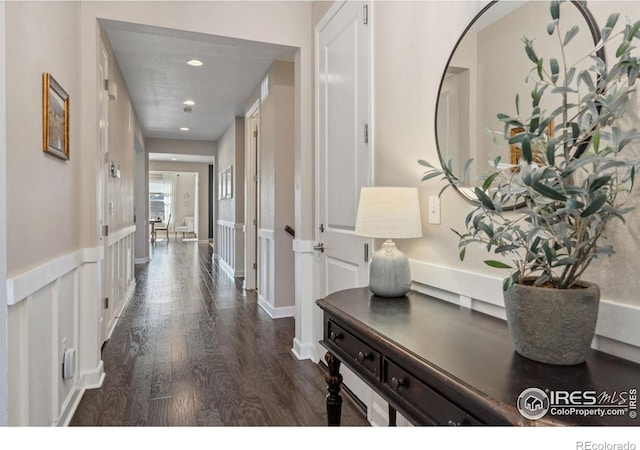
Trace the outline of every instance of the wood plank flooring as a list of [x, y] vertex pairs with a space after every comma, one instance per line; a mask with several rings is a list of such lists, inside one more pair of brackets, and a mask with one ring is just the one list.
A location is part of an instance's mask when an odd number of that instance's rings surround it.
[[[207, 243], [161, 241], [152, 247], [152, 262], [136, 266], [136, 293], [123, 311], [111, 337], [102, 350], [106, 378], [101, 388], [86, 391], [71, 422], [70, 426], [326, 426], [324, 370], [310, 361], [298, 361], [291, 352], [295, 321], [291, 318], [273, 320], [258, 306], [255, 293], [243, 293], [240, 282], [226, 275], [212, 259], [212, 249]], [[347, 426], [369, 426], [366, 418], [344, 395], [342, 423]]]

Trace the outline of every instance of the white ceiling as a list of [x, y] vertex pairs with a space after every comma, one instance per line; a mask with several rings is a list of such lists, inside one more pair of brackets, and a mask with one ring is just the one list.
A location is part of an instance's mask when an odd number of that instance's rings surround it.
[[[157, 138], [217, 141], [236, 116], [244, 114], [245, 104], [251, 94], [261, 81], [274, 59], [293, 61], [296, 48], [198, 33], [105, 20], [101, 20], [100, 24], [105, 30], [126, 84], [135, 110], [146, 138]], [[193, 58], [204, 61], [204, 66], [194, 67], [187, 65], [186, 61]], [[175, 155], [150, 154], [150, 159], [171, 160]], [[196, 102], [189, 114], [185, 112], [184, 100], [192, 100]], [[188, 158], [182, 154], [182, 161], [188, 159], [195, 163], [199, 158]], [[189, 127], [190, 131], [179, 131], [180, 127]]]

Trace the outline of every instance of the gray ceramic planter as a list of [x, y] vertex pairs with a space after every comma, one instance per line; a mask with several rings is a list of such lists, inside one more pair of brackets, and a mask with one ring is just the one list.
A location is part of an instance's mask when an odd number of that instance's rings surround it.
[[575, 365], [583, 362], [593, 339], [597, 319], [600, 295], [599, 287], [593, 283], [581, 282], [579, 288], [571, 289], [551, 289], [519, 284], [514, 284], [504, 295], [509, 330], [516, 351], [523, 356], [539, 362], [560, 365]]

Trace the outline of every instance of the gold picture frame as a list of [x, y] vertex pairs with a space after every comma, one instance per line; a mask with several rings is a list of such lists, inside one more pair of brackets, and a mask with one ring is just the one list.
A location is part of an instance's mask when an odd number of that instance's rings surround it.
[[[512, 165], [517, 165], [522, 155], [522, 151], [520, 145], [516, 144], [510, 144], [510, 161]], [[525, 131], [525, 129], [521, 127], [515, 127], [510, 130], [510, 139], [517, 135]]]
[[69, 96], [56, 80], [48, 73], [43, 73], [43, 151], [62, 159], [69, 160]]
[[[520, 144], [510, 144], [510, 161], [512, 165], [517, 166], [522, 155], [522, 150]], [[525, 129], [521, 127], [515, 127], [510, 130], [510, 139], [517, 135], [525, 131]], [[540, 155], [540, 150], [533, 150], [533, 161], [539, 163], [543, 163], [543, 159]], [[547, 127], [547, 136], [551, 137], [554, 135], [555, 121], [551, 121], [551, 122]], [[519, 170], [518, 166], [511, 169], [514, 171]]]

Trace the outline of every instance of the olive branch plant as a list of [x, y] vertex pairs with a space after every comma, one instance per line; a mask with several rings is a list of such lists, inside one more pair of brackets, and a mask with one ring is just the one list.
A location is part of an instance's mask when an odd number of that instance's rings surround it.
[[[632, 194], [635, 178], [640, 162], [623, 157], [623, 151], [640, 136], [636, 129], [622, 130], [617, 123], [627, 109], [640, 69], [640, 59], [632, 54], [636, 40], [640, 38], [640, 20], [619, 26], [619, 14], [611, 14], [601, 30], [601, 40], [581, 60], [571, 65], [567, 63], [565, 49], [580, 31], [576, 25], [561, 33], [560, 1], [550, 1], [550, 21], [545, 29], [549, 35], [556, 35], [561, 59], [551, 58], [547, 61], [536, 53], [533, 39], [523, 38], [524, 50], [533, 67], [527, 78], [533, 85], [531, 96], [532, 113], [521, 118], [519, 95], [515, 99], [516, 115], [498, 114], [497, 119], [505, 125], [502, 131], [488, 131], [496, 142], [503, 141], [521, 146], [522, 156], [517, 164], [505, 169], [499, 157], [489, 164], [489, 175], [474, 189], [478, 205], [466, 216], [464, 232], [453, 230], [459, 237], [459, 257], [463, 261], [468, 244], [481, 244], [503, 260], [510, 259], [511, 264], [494, 259], [484, 261], [490, 267], [512, 269], [503, 284], [503, 291], [532, 277], [536, 286], [564, 289], [575, 287], [592, 261], [600, 256], [614, 254], [613, 246], [604, 243], [606, 226], [613, 219], [625, 220], [624, 216], [633, 209], [624, 205]], [[447, 183], [439, 195], [450, 185], [463, 183], [471, 161], [467, 161], [459, 178], [454, 172], [451, 160], [442, 162], [442, 167], [436, 167], [424, 160], [418, 160], [426, 168], [422, 181], [441, 176]], [[604, 46], [617, 45], [613, 64], [606, 64], [602, 57]], [[558, 106], [549, 112], [540, 107], [541, 98], [551, 96]], [[509, 131], [513, 127], [523, 127], [525, 131], [510, 138]], [[580, 62], [587, 63], [587, 68], [576, 68]], [[516, 203], [523, 207], [514, 212]], [[547, 132], [551, 123], [554, 133]]]

